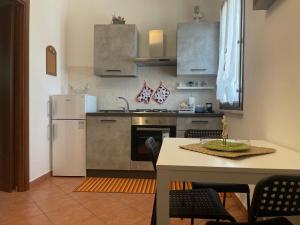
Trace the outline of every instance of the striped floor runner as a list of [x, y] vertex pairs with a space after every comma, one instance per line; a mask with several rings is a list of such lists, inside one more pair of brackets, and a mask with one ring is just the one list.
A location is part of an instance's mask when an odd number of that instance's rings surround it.
[[[73, 191], [76, 192], [87, 192], [110, 193], [128, 193], [147, 194], [151, 194], [155, 193], [156, 189], [156, 179], [143, 179], [121, 178], [103, 178], [89, 177]], [[182, 190], [184, 183], [175, 181], [170, 184], [170, 190]], [[187, 189], [191, 189], [191, 183], [185, 183]]]

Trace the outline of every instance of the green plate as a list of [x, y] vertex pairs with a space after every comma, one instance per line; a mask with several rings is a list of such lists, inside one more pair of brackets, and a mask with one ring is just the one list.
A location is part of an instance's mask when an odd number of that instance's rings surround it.
[[211, 141], [206, 142], [208, 143], [203, 144], [203, 148], [204, 147], [211, 150], [224, 151], [228, 152], [241, 151], [246, 151], [250, 149], [250, 146], [246, 144], [242, 143], [234, 142], [229, 142], [227, 141], [226, 145], [223, 145], [223, 141], [221, 140], [215, 140]]

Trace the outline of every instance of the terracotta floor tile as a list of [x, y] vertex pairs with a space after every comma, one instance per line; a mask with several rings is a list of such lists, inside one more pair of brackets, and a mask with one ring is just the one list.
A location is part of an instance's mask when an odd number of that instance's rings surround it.
[[5, 222], [5, 225], [54, 225], [50, 221], [46, 216], [42, 214], [42, 215], [32, 217], [28, 218], [18, 218], [8, 221]]
[[151, 218], [143, 218], [143, 219], [132, 225], [150, 225], [151, 223]]
[[1, 211], [0, 224], [4, 224], [8, 223], [17, 219], [29, 219], [32, 217], [34, 217], [43, 214], [43, 212], [38, 208], [34, 202], [20, 202], [16, 204], [9, 204], [5, 207], [1, 208]]
[[43, 199], [47, 199], [58, 198], [66, 196], [66, 193], [65, 193], [57, 187], [51, 187], [53, 188], [49, 188], [41, 190], [34, 190], [29, 192], [31, 198], [35, 201], [41, 200]]
[[93, 201], [86, 204], [83, 206], [85, 207], [95, 215], [99, 218], [104, 221], [108, 221], [113, 218], [121, 212], [127, 208], [127, 206], [125, 206], [121, 203], [113, 200], [111, 201], [104, 201], [106, 202], [98, 201]]
[[85, 221], [94, 216], [93, 215], [91, 212], [79, 205], [69, 208], [60, 209], [55, 211], [47, 212], [46, 214], [47, 216], [51, 221], [53, 223], [56, 225], [68, 225], [75, 224], [81, 221]]
[[91, 202], [96, 201], [104, 201], [102, 202], [109, 201], [116, 201], [114, 197], [113, 199], [109, 194], [99, 193], [93, 193], [77, 192], [73, 192], [69, 194], [69, 195], [78, 202], [84, 205]]
[[[171, 221], [170, 224], [173, 225], [190, 225], [191, 221], [190, 219], [185, 219], [175, 218], [171, 218], [170, 221]], [[194, 224], [197, 225], [199, 224]]]
[[141, 213], [142, 213], [146, 216], [150, 216], [152, 213], [153, 208], [154, 198], [140, 198], [142, 199], [138, 199], [135, 201], [130, 203], [129, 205], [133, 208], [134, 208]]
[[96, 217], [94, 216], [86, 220], [82, 220], [72, 224], [73, 225], [107, 225], [109, 224], [105, 223]]
[[30, 191], [44, 190], [49, 189], [56, 188], [56, 185], [49, 181], [50, 180], [46, 180], [37, 184], [31, 185], [30, 187]]
[[[65, 193], [69, 193], [68, 194], [73, 192], [74, 190], [79, 184], [77, 184], [77, 182], [72, 183], [74, 182], [70, 183], [66, 183], [56, 186]], [[79, 181], [78, 183], [80, 183]]]
[[7, 199], [3, 198], [5, 199], [1, 199], [0, 204], [0, 212], [3, 211], [7, 210], [5, 209], [10, 209], [16, 207], [16, 206], [20, 206], [24, 205], [24, 207], [30, 204], [34, 204], [34, 201], [30, 198], [15, 198]]
[[49, 179], [49, 183], [50, 182], [56, 185], [60, 185], [68, 183], [73, 183], [74, 185], [74, 189], [76, 184], [77, 185], [78, 185], [84, 181], [86, 179], [83, 177], [50, 177]]
[[[103, 193], [92, 193], [72, 192], [85, 178], [71, 178], [55, 177], [44, 181], [31, 187], [30, 192], [20, 193], [15, 192], [11, 193], [0, 192], [0, 225], [30, 225], [32, 224], [47, 225], [51, 224], [56, 225], [150, 225], [154, 195], [146, 194]], [[237, 220], [242, 222], [247, 220], [245, 213], [236, 202], [235, 198], [228, 198], [227, 204], [227, 209], [235, 216]], [[190, 225], [190, 219], [171, 219], [171, 225]], [[195, 225], [205, 225], [206, 221], [202, 220], [195, 220]]]
[[144, 202], [148, 203], [149, 201], [151, 204], [152, 200], [153, 202], [154, 196], [153, 194], [119, 194], [119, 195], [114, 198], [116, 198], [120, 201], [125, 204], [132, 205], [130, 206], [135, 205], [140, 202]]
[[46, 199], [41, 199], [36, 201], [36, 203], [41, 210], [45, 213], [58, 210], [63, 210], [67, 208], [71, 208], [77, 206], [78, 206], [79, 203], [69, 196], [64, 196], [62, 197]]
[[143, 219], [147, 219], [146, 218], [142, 213], [140, 213], [133, 208], [129, 207], [123, 207], [125, 208], [121, 208], [117, 213], [114, 213], [114, 216], [106, 220], [103, 221], [107, 222], [110, 225], [121, 225], [119, 224], [126, 225], [130, 225], [134, 224]]
[[22, 201], [26, 201], [31, 200], [31, 198], [29, 192], [10, 192], [12, 193], [2, 192], [0, 190], [0, 200], [1, 198], [0, 204], [4, 202], [9, 202]]

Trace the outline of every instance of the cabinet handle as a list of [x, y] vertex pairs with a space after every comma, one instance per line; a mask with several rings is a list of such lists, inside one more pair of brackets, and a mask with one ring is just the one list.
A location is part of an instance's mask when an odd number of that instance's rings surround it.
[[170, 129], [168, 128], [138, 128], [135, 130], [140, 131], [153, 131], [156, 132], [154, 131], [163, 132], [170, 132]]
[[109, 69], [107, 70], [105, 71], [107, 72], [123, 72], [119, 69]]
[[207, 71], [207, 69], [190, 69], [190, 71], [194, 72], [201, 71]]
[[101, 123], [106, 122], [118, 122], [115, 120], [100, 120], [100, 122], [103, 122]]
[[208, 121], [192, 121], [192, 123], [196, 123], [207, 124], [210, 122]]

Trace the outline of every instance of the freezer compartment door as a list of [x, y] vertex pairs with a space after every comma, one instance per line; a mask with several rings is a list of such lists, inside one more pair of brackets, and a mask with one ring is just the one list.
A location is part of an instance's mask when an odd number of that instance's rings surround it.
[[51, 105], [52, 119], [85, 119], [85, 100], [86, 96], [84, 95], [60, 95], [58, 96], [52, 96], [51, 99]]
[[52, 120], [52, 164], [53, 176], [86, 176], [86, 120]]

